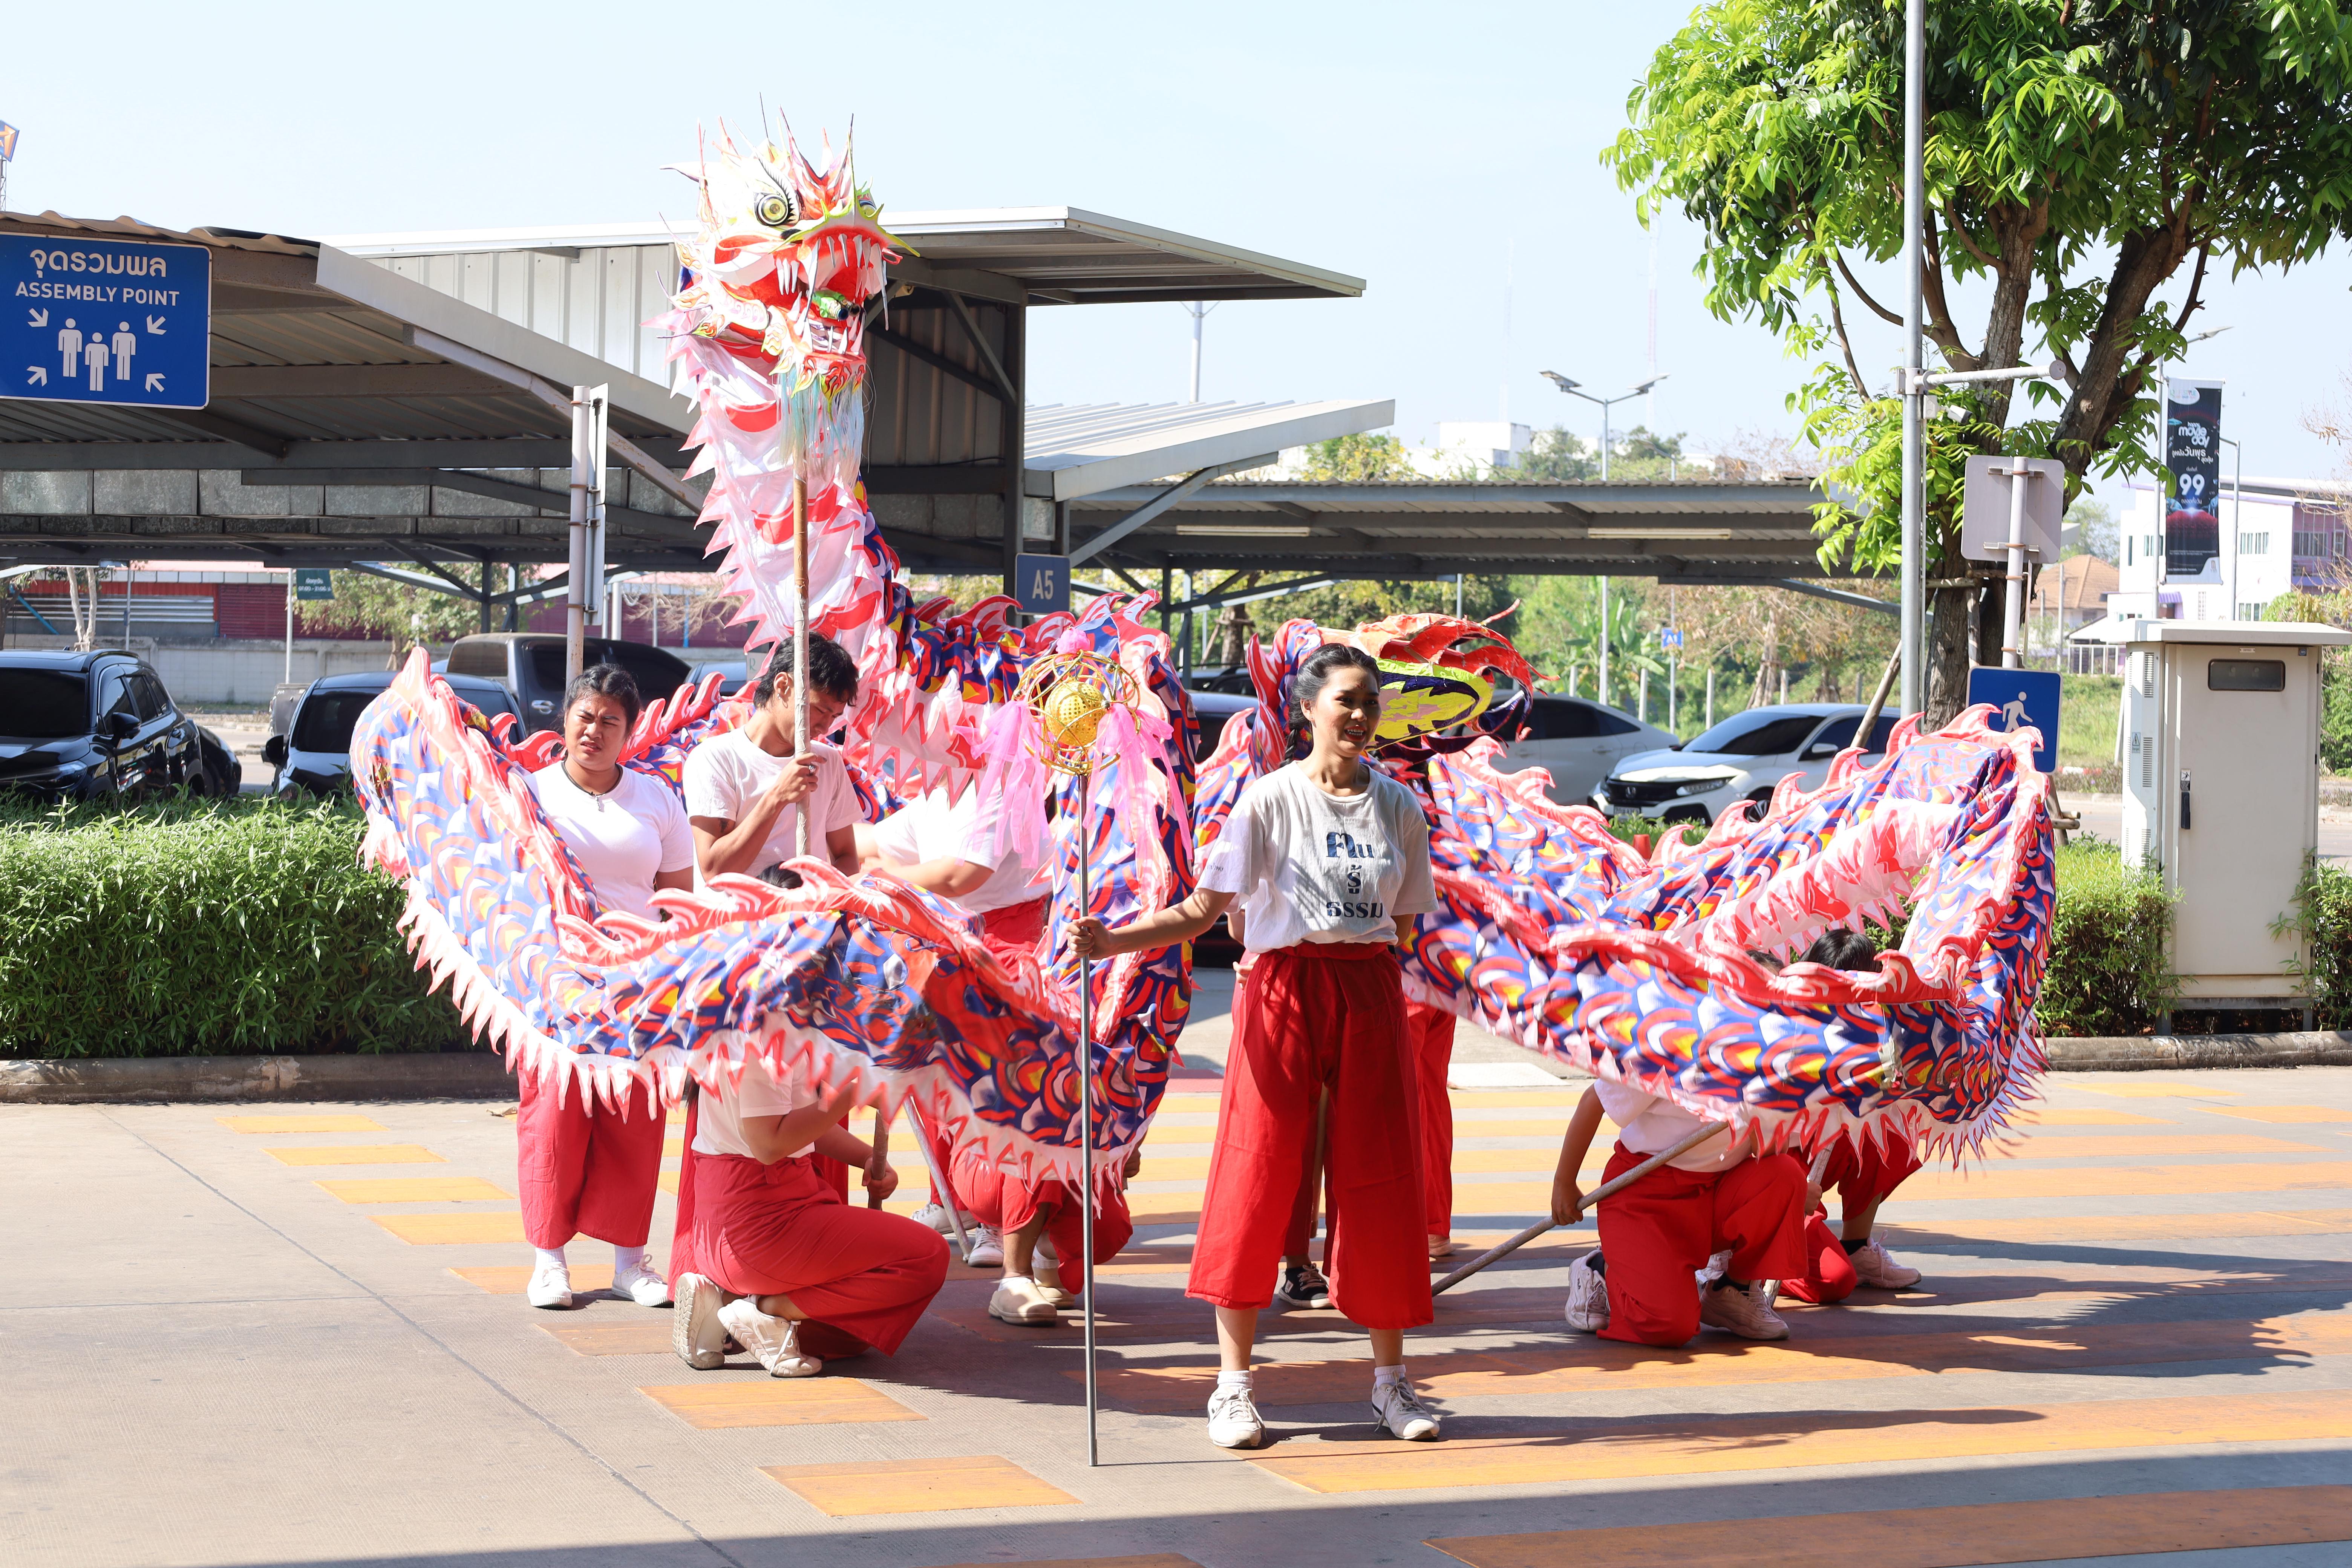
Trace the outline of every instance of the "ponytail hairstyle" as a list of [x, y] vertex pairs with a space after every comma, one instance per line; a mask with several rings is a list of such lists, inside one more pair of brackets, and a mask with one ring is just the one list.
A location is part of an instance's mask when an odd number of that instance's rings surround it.
[[1371, 676], [1377, 688], [1380, 675], [1380, 664], [1371, 655], [1349, 645], [1326, 642], [1308, 656], [1292, 679], [1290, 706], [1287, 720], [1290, 757], [1295, 760], [1306, 757], [1311, 751], [1311, 726], [1307, 715], [1336, 670], [1345, 668], [1360, 668]]

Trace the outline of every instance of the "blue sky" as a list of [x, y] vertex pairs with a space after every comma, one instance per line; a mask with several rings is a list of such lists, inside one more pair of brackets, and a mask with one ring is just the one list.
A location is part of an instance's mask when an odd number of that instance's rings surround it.
[[[1595, 433], [1595, 410], [1554, 393], [1537, 373], [1549, 367], [1608, 390], [1645, 372], [1651, 244], [1596, 155], [1622, 126], [1629, 86], [1685, 12], [1673, 5], [1027, 5], [1004, 14], [919, 2], [884, 7], [446, 5], [415, 0], [389, 7], [237, 5], [19, 7], [0, 73], [0, 116], [24, 132], [8, 193], [11, 208], [317, 234], [636, 220], [686, 210], [683, 182], [658, 168], [692, 150], [697, 123], [755, 120], [761, 93], [807, 137], [857, 117], [861, 165], [888, 206], [906, 209], [1041, 204], [1078, 205], [1360, 275], [1370, 284], [1361, 300], [1226, 304], [1209, 317], [1204, 395], [1213, 399], [1395, 397], [1401, 435], [1423, 440], [1440, 419], [1511, 417]], [[2228, 380], [2224, 428], [2245, 440], [2248, 473], [2335, 475], [2343, 458], [2301, 428], [2306, 413], [2338, 400], [2352, 351], [2341, 333], [2352, 254], [2294, 273], [2220, 284], [2203, 321], [2233, 329], [2196, 349], [2186, 374]], [[1759, 327], [1715, 321], [1701, 306], [1693, 231], [1670, 222], [1657, 234], [1659, 424], [1706, 449], [1745, 431], [1791, 432], [1783, 400], [1800, 372]], [[1166, 304], [1035, 311], [1032, 384], [1039, 401], [1163, 401], [1183, 396], [1190, 327], [1181, 307]], [[1865, 365], [1898, 357], [1890, 329], [1864, 346]]]

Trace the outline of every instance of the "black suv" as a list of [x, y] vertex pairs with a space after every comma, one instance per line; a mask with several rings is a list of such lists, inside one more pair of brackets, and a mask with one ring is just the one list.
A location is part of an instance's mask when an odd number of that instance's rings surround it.
[[[397, 679], [394, 672], [361, 672], [325, 677], [312, 683], [299, 698], [286, 731], [269, 736], [263, 748], [263, 758], [274, 771], [268, 790], [280, 799], [291, 799], [301, 792], [328, 795], [351, 789], [349, 754], [352, 736], [364, 710]], [[443, 678], [454, 693], [489, 720], [516, 711], [512, 697], [500, 682], [454, 675]]]
[[0, 786], [57, 799], [82, 799], [108, 794], [137, 793], [184, 785], [198, 794], [234, 795], [241, 783], [241, 766], [220, 740], [179, 711], [155, 671], [133, 655], [119, 651], [0, 650]]
[[[513, 694], [526, 732], [561, 728], [559, 709], [565, 682], [566, 638], [562, 635], [510, 633], [474, 634], [456, 639], [442, 668], [448, 676], [472, 676], [498, 681]], [[689, 666], [663, 648], [608, 639], [588, 637], [583, 644], [583, 667], [608, 662], [618, 665], [634, 679], [643, 700], [649, 704], [667, 698], [693, 674]]]

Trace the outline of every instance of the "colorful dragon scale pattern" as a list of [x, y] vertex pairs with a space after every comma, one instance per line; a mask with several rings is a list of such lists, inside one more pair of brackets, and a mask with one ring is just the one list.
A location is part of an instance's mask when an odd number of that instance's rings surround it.
[[[1034, 659], [1076, 646], [1119, 663], [1137, 679], [1147, 731], [1169, 738], [1103, 760], [1081, 822], [1074, 784], [1064, 784], [1050, 829], [1055, 917], [1047, 941], [1003, 962], [981, 942], [975, 923], [933, 895], [884, 876], [847, 878], [820, 860], [797, 860], [801, 889], [725, 876], [691, 893], [658, 893], [659, 922], [599, 908], [593, 887], [539, 810], [525, 774], [561, 754], [558, 736], [497, 737], [415, 657], [362, 719], [352, 742], [355, 781], [371, 823], [362, 856], [406, 882], [410, 942], [473, 1027], [562, 1094], [573, 1079], [611, 1104], [637, 1079], [675, 1100], [689, 1080], [724, 1087], [755, 1057], [878, 1106], [910, 1100], [936, 1130], [1021, 1170], [1075, 1176], [1081, 1158], [1076, 964], [1059, 954], [1085, 838], [1091, 911], [1115, 922], [1188, 895], [1192, 887], [1192, 714], [1170, 664], [1167, 638], [1139, 621], [1149, 599], [1097, 598], [1083, 616], [1052, 616], [1016, 628], [998, 598], [958, 615], [948, 601], [914, 602], [856, 481], [865, 316], [896, 247], [844, 155], [821, 172], [792, 148], [744, 150], [723, 139], [700, 167], [701, 227], [680, 246], [688, 280], [666, 318], [678, 388], [697, 404], [695, 469], [712, 478], [703, 515], [754, 646], [790, 636], [791, 494], [802, 486], [811, 543], [811, 627], [841, 641], [861, 670], [842, 746], [870, 819], [918, 792], [972, 788], [985, 764], [982, 739]], [[1107, 1178], [1141, 1138], [1163, 1089], [1190, 1001], [1189, 956], [1180, 949], [1092, 965], [1096, 1163]], [[747, 721], [750, 700], [721, 699], [715, 678], [642, 713], [624, 763], [677, 789], [693, 747]]]
[[[1842, 752], [1814, 793], [1785, 782], [1759, 822], [1736, 805], [1696, 845], [1669, 834], [1654, 857], [1613, 837], [1597, 811], [1551, 803], [1541, 769], [1498, 772], [1500, 746], [1483, 737], [1460, 752], [1381, 761], [1420, 795], [1429, 821], [1440, 910], [1423, 917], [1404, 963], [1408, 994], [1539, 1051], [1670, 1100], [1704, 1117], [1758, 1125], [1769, 1146], [1837, 1132], [1957, 1154], [1978, 1148], [2033, 1090], [2043, 1062], [2032, 1016], [2045, 966], [2054, 888], [2047, 781], [2032, 767], [2032, 735], [1993, 732], [1980, 707], [1933, 736], [1899, 724], [1883, 761], [1865, 769], [1859, 751]], [[1204, 849], [1247, 782], [1279, 763], [1289, 676], [1327, 634], [1295, 621], [1251, 658], [1261, 706], [1233, 722], [1203, 768], [1193, 816]], [[1874, 976], [1799, 963], [1775, 972], [1750, 954], [1795, 955], [1828, 929], [1903, 918], [1905, 936]], [[1428, 635], [1471, 642], [1493, 633], [1434, 617]]]

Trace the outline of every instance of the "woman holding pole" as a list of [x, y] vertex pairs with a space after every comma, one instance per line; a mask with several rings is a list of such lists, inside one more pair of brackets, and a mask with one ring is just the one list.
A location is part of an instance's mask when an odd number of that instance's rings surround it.
[[1395, 947], [1435, 904], [1425, 819], [1413, 795], [1365, 760], [1380, 719], [1379, 664], [1366, 652], [1328, 643], [1306, 658], [1292, 686], [1292, 733], [1308, 742], [1304, 757], [1250, 784], [1238, 800], [1191, 898], [1113, 931], [1091, 917], [1074, 922], [1071, 946], [1087, 958], [1159, 949], [1197, 937], [1239, 899], [1246, 946], [1255, 956], [1235, 995], [1234, 1040], [1187, 1293], [1215, 1305], [1222, 1370], [1208, 1409], [1210, 1440], [1224, 1447], [1256, 1447], [1265, 1433], [1254, 1402], [1251, 1362], [1258, 1311], [1268, 1304], [1297, 1193], [1317, 1157], [1319, 1117], [1328, 1222], [1327, 1260], [1333, 1306], [1370, 1331], [1375, 1369], [1372, 1402], [1382, 1424], [1401, 1439], [1433, 1440], [1440, 1425], [1404, 1377], [1403, 1331], [1431, 1321], [1416, 1079]]

